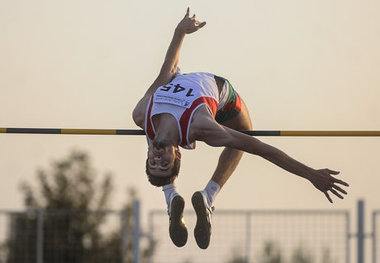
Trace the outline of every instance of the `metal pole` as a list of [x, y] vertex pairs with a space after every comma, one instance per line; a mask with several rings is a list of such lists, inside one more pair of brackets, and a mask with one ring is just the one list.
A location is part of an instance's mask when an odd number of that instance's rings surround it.
[[43, 210], [37, 210], [37, 222], [36, 245], [36, 262], [39, 263], [43, 263]]
[[[149, 219], [148, 217], [149, 225], [149, 242], [150, 250], [152, 249], [154, 240], [153, 241], [154, 231], [154, 224], [153, 226], [154, 220], [154, 213], [155, 212], [151, 211], [149, 213]], [[148, 263], [152, 263], [153, 261], [153, 254], [151, 250], [149, 254], [148, 257]]]
[[125, 257], [127, 248], [127, 240], [128, 236], [127, 229], [127, 213], [124, 209], [120, 214], [121, 220], [120, 219], [121, 225], [121, 231], [122, 235], [121, 239], [121, 259], [122, 259], [121, 263], [125, 263], [126, 261]]
[[376, 263], [376, 212], [373, 212], [372, 217], [372, 259], [373, 263]]
[[357, 229], [357, 263], [364, 263], [364, 244], [365, 240], [364, 225], [365, 224], [364, 219], [364, 200], [359, 200], [358, 203], [358, 213], [357, 224], [358, 222]]
[[252, 213], [248, 212], [246, 214], [246, 263], [250, 263], [251, 257], [251, 246], [250, 248], [251, 242], [251, 214]]
[[134, 221], [133, 248], [133, 262], [136, 263], [140, 263], [140, 202], [137, 200], [135, 200], [134, 203]]
[[348, 212], [346, 212], [346, 263], [350, 263], [350, 250], [351, 252], [350, 245], [350, 213]]

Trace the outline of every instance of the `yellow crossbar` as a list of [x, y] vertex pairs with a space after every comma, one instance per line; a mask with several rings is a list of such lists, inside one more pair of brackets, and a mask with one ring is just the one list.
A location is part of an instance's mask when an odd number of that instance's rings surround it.
[[346, 137], [344, 136], [353, 137], [359, 137], [376, 136], [380, 136], [380, 131], [280, 131], [280, 136], [330, 136], [335, 137], [333, 136]]
[[[21, 134], [57, 134], [80, 135], [145, 135], [145, 131], [138, 129], [83, 129], [39, 128], [0, 128], [0, 133]], [[313, 131], [309, 130], [301, 131], [290, 130], [286, 131], [272, 130], [255, 130], [253, 131], [242, 131], [242, 132], [252, 136], [274, 136], [301, 137], [305, 136], [316, 137], [380, 137], [380, 131], [330, 131], [327, 130], [323, 131]]]

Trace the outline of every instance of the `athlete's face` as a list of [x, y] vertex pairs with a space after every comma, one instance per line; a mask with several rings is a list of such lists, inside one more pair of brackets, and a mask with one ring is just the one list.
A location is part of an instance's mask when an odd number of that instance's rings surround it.
[[173, 166], [175, 158], [177, 158], [178, 155], [175, 147], [166, 143], [162, 142], [155, 142], [154, 140], [153, 145], [149, 146], [148, 151], [148, 168], [150, 173], [155, 176], [160, 176], [165, 177], [169, 175]]

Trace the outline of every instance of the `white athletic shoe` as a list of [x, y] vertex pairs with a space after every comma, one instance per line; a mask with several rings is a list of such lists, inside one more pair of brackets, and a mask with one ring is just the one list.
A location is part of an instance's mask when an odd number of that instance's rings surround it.
[[171, 198], [168, 208], [169, 222], [169, 231], [170, 237], [173, 242], [177, 247], [181, 247], [185, 245], [187, 241], [188, 235], [187, 229], [183, 218], [184, 203], [184, 199], [178, 194], [174, 194]]
[[209, 246], [211, 233], [211, 220], [212, 212], [214, 211], [214, 207], [212, 207], [208, 199], [207, 194], [203, 189], [202, 191], [198, 191], [193, 194], [192, 199], [192, 203], [197, 216], [197, 220], [196, 225], [194, 230], [194, 234], [196, 241], [198, 245], [201, 249], [205, 249]]

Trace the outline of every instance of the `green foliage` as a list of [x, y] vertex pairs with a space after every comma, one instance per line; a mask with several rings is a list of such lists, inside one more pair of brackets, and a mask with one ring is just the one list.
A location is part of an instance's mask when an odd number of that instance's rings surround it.
[[310, 254], [306, 249], [301, 246], [294, 250], [292, 257], [292, 262], [297, 263], [313, 263], [313, 260]]
[[246, 263], [247, 261], [246, 257], [237, 255], [234, 255], [231, 260], [228, 261], [228, 263]]
[[106, 174], [102, 182], [98, 186], [95, 181], [96, 176], [94, 170], [91, 166], [89, 157], [86, 153], [78, 151], [73, 151], [67, 158], [53, 163], [51, 171], [47, 171], [40, 169], [37, 174], [37, 180], [40, 189], [37, 193], [32, 189], [32, 185], [28, 183], [22, 183], [22, 189], [24, 196], [24, 202], [27, 209], [65, 209], [86, 211], [93, 210], [101, 210], [106, 209], [112, 190], [112, 178], [111, 174]]
[[244, 256], [240, 254], [239, 249], [235, 248], [232, 253], [232, 255], [231, 259], [226, 262], [229, 263], [245, 263], [247, 262], [247, 258]]
[[[96, 182], [96, 174], [91, 165], [89, 157], [85, 152], [73, 151], [67, 158], [54, 162], [50, 171], [40, 169], [37, 174], [37, 187], [35, 188], [29, 183], [22, 183], [22, 191], [24, 195], [24, 203], [29, 212], [11, 215], [11, 226], [9, 238], [3, 246], [7, 250], [5, 263], [36, 263], [37, 222], [42, 222], [43, 251], [42, 252], [43, 262], [55, 263], [118, 262], [132, 262], [132, 256], [133, 240], [125, 240], [126, 253], [122, 256], [121, 247], [123, 241], [120, 229], [120, 214], [109, 214], [95, 211], [106, 210], [113, 190], [112, 177], [110, 173], [106, 174], [100, 182]], [[134, 225], [133, 218], [133, 207], [132, 202], [135, 198], [135, 191], [130, 190], [130, 202], [124, 206], [124, 226], [127, 232], [131, 233]], [[104, 230], [105, 227], [111, 228], [107, 222], [112, 216], [117, 221], [115, 230], [110, 229]], [[153, 247], [149, 246], [143, 253], [143, 261], [149, 253], [153, 253]]]
[[278, 248], [274, 242], [270, 242], [270, 241], [265, 243], [262, 257], [260, 261], [260, 263], [282, 263], [282, 257], [280, 249]]

